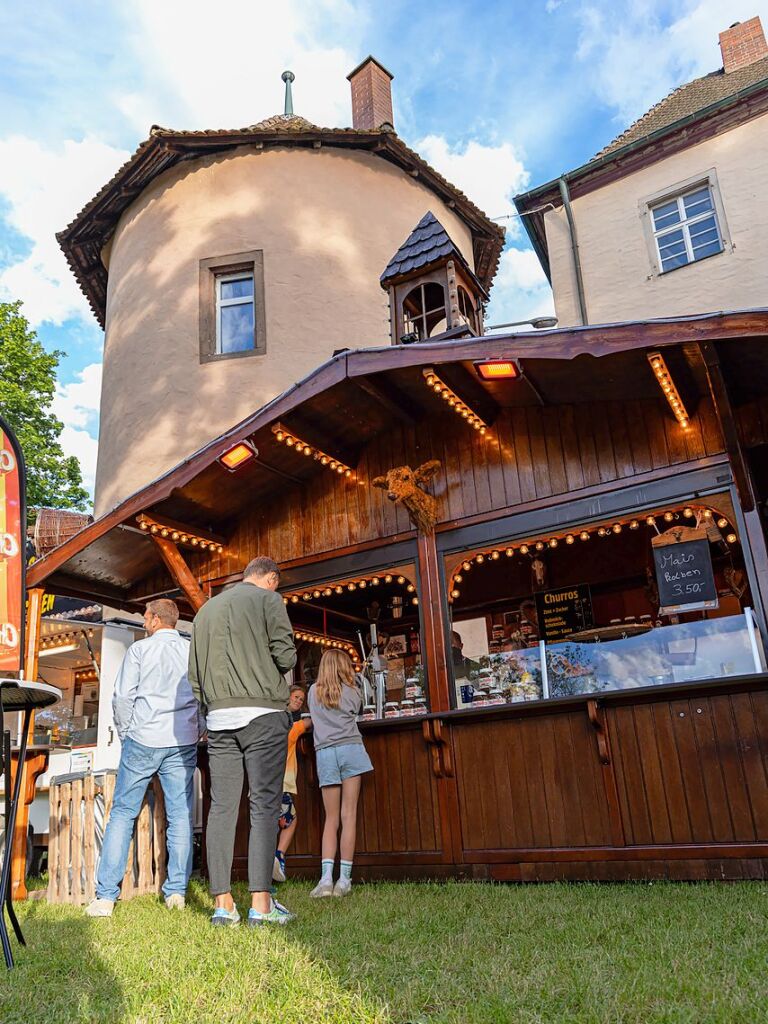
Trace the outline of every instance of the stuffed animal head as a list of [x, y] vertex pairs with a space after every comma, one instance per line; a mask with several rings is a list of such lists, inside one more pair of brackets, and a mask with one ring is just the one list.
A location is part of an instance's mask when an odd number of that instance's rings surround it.
[[401, 466], [390, 469], [386, 475], [375, 477], [371, 482], [374, 487], [386, 490], [389, 500], [403, 504], [415, 526], [424, 533], [430, 533], [434, 528], [437, 517], [436, 498], [422, 490], [435, 475], [442, 464], [437, 460], [431, 460], [424, 463], [415, 470], [408, 466]]

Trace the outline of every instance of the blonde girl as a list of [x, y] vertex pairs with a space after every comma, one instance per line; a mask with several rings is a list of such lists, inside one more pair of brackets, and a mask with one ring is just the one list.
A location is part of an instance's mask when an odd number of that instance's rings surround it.
[[[351, 890], [351, 875], [355, 848], [357, 808], [362, 775], [373, 770], [357, 725], [357, 719], [362, 706], [362, 696], [350, 657], [342, 650], [332, 649], [324, 652], [320, 662], [317, 681], [309, 690], [308, 701], [312, 722], [319, 784], [322, 791], [325, 819], [322, 841], [322, 876], [310, 895], [315, 898], [348, 895]], [[333, 873], [340, 824], [340, 875], [334, 886]]]

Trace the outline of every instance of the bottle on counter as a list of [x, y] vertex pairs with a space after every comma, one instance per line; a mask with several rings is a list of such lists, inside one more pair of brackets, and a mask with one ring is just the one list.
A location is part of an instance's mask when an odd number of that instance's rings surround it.
[[384, 718], [387, 719], [400, 717], [400, 709], [398, 703], [395, 701], [389, 701], [385, 703], [384, 712]]
[[414, 716], [424, 715], [427, 714], [427, 703], [425, 697], [418, 697], [414, 702], [414, 710], [413, 712]]
[[502, 690], [498, 688], [494, 688], [489, 691], [488, 698], [488, 703], [492, 705], [502, 705], [506, 703]]
[[400, 717], [412, 717], [414, 713], [414, 701], [409, 699], [402, 699], [400, 706]]
[[368, 704], [364, 706], [361, 717], [363, 721], [376, 720], [376, 708], [374, 704]]

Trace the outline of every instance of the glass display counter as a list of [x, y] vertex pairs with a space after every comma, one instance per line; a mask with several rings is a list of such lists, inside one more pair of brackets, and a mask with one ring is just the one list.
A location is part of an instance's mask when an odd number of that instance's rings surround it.
[[457, 708], [557, 698], [613, 690], [620, 690], [766, 672], [766, 660], [764, 648], [753, 610], [747, 607], [742, 614], [639, 629], [621, 628], [601, 634], [602, 630], [585, 631], [586, 638], [552, 644], [541, 641], [535, 646], [524, 649], [471, 656], [471, 652], [454, 665]]

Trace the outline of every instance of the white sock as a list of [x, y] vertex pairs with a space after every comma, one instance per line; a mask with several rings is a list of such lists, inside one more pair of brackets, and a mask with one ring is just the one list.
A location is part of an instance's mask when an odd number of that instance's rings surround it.
[[322, 869], [321, 881], [328, 881], [332, 882], [333, 878], [334, 859], [324, 859], [321, 861]]
[[352, 871], [353, 863], [352, 861], [340, 860], [340, 879], [351, 880], [351, 875]]

